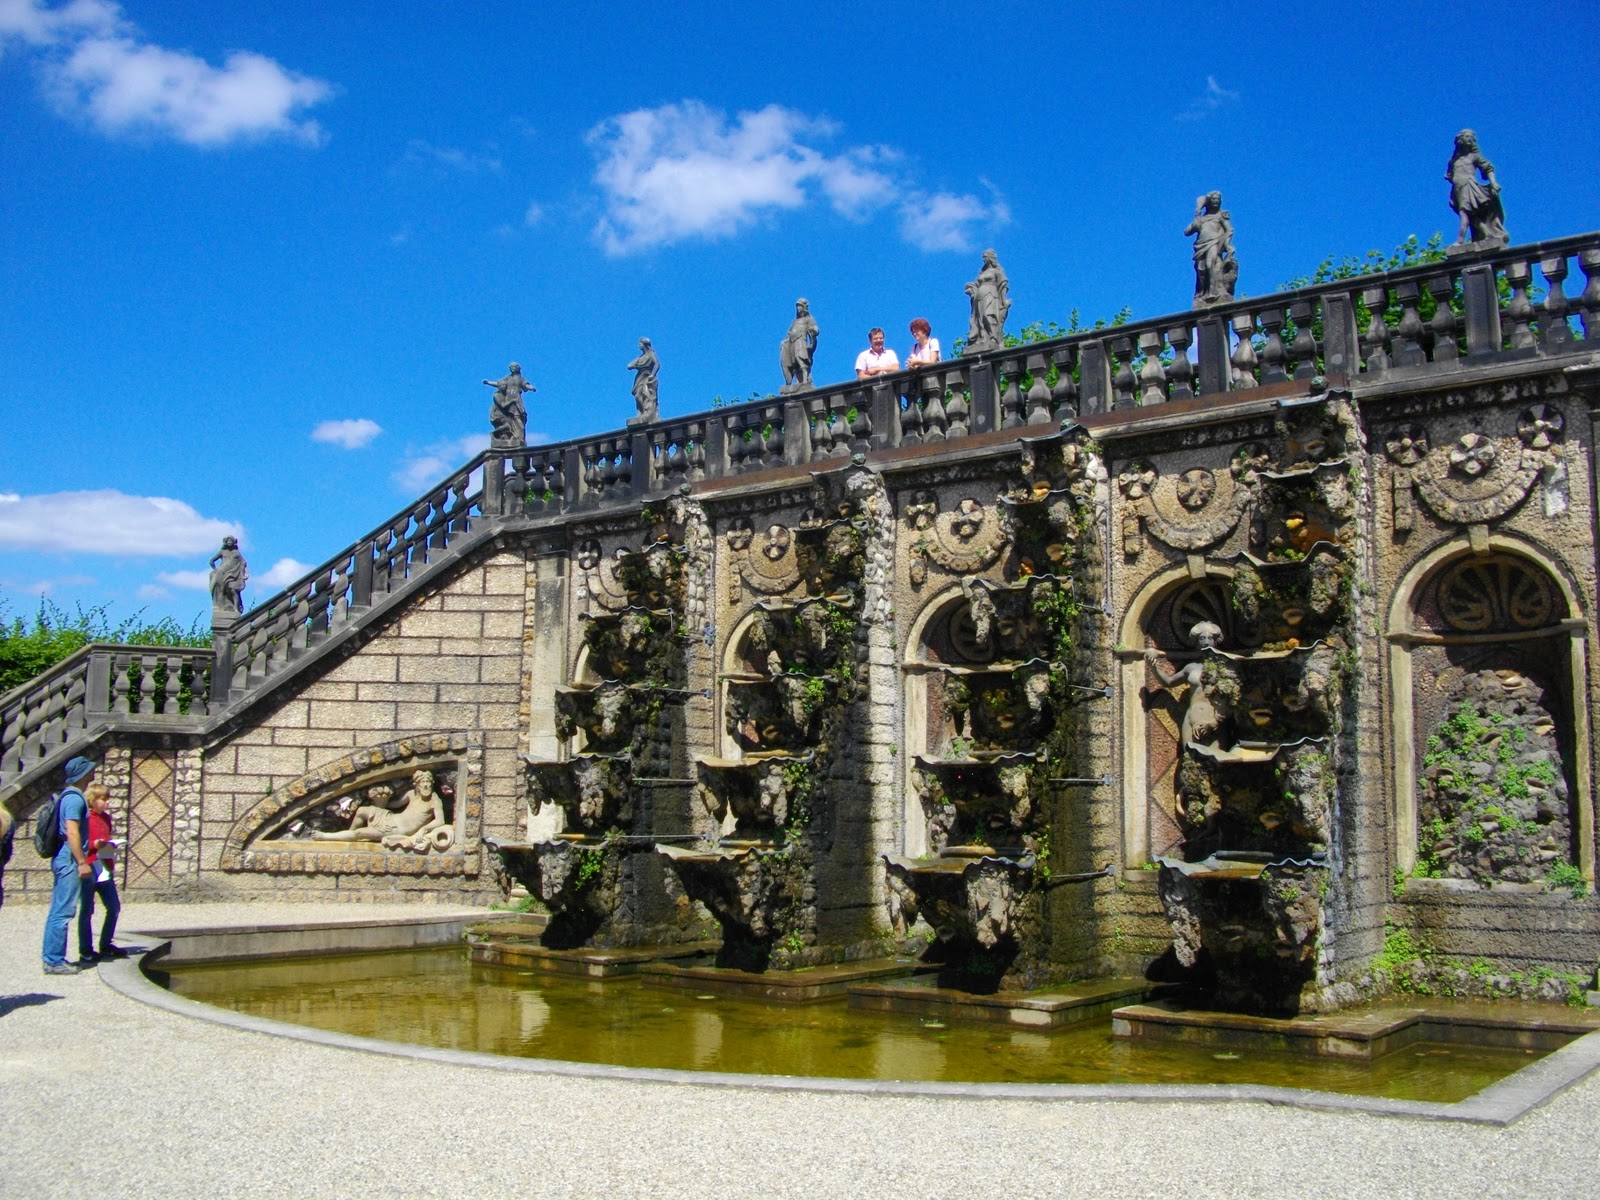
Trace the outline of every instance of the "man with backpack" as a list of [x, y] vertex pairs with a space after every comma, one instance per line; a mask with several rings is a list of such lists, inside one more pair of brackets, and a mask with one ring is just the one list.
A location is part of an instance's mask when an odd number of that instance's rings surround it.
[[76, 912], [83, 879], [90, 875], [92, 869], [85, 850], [88, 806], [79, 785], [87, 785], [98, 765], [92, 760], [79, 756], [68, 761], [64, 771], [66, 788], [46, 804], [36, 820], [35, 847], [51, 861], [54, 878], [52, 897], [43, 935], [43, 972], [48, 975], [73, 975], [82, 969], [79, 964], [67, 962], [65, 958], [69, 927]]

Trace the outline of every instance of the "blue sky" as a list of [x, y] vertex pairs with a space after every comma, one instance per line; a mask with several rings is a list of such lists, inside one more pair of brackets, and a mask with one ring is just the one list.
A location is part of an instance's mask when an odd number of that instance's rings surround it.
[[662, 357], [661, 411], [680, 414], [778, 387], [777, 345], [802, 294], [822, 327], [818, 382], [844, 379], [874, 323], [904, 355], [910, 317], [926, 316], [946, 345], [966, 328], [964, 285], [992, 245], [1011, 277], [1012, 322], [1183, 311], [1193, 286], [1184, 228], [1198, 193], [1220, 187], [1236, 227], [1242, 292], [1264, 293], [1331, 253], [1359, 253], [1454, 227], [1442, 176], [1455, 130], [1471, 125], [1499, 171], [1512, 238], [1533, 241], [1600, 227], [1599, 133], [1584, 104], [1600, 66], [1600, 6], [1587, 2], [1337, 5], [613, 5], [489, 2], [442, 20], [435, 4], [0, 0], [0, 399], [0, 600], [25, 613], [39, 596], [188, 622], [206, 609], [205, 566], [224, 532], [239, 533], [252, 567], [251, 605], [382, 521], [484, 444], [490, 378], [516, 358], [531, 382], [529, 433], [551, 441], [619, 427], [632, 412], [626, 364], [646, 335]]

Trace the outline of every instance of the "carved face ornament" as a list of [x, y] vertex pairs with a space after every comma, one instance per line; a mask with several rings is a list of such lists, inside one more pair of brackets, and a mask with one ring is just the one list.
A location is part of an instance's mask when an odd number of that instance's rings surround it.
[[742, 520], [730, 526], [725, 535], [726, 541], [730, 549], [735, 552], [741, 552], [747, 549], [751, 545], [753, 538], [753, 528], [748, 520]]
[[766, 558], [774, 562], [782, 558], [788, 552], [791, 541], [791, 534], [785, 526], [774, 524], [766, 531], [762, 551]]
[[1128, 500], [1137, 500], [1146, 497], [1153, 487], [1158, 477], [1154, 467], [1146, 463], [1138, 463], [1118, 476], [1119, 487]]
[[965, 498], [960, 502], [952, 519], [950, 529], [961, 540], [970, 540], [980, 531], [986, 518], [983, 508], [975, 499]]
[[1564, 426], [1564, 419], [1560, 411], [1541, 403], [1532, 406], [1521, 414], [1518, 424], [1518, 435], [1529, 449], [1542, 450], [1550, 448], [1553, 443], [1560, 440]]
[[1461, 436], [1450, 452], [1449, 459], [1452, 469], [1474, 479], [1493, 466], [1498, 454], [1498, 449], [1493, 440], [1480, 433], [1470, 432]]
[[912, 501], [906, 508], [906, 517], [912, 529], [925, 530], [931, 526], [937, 513], [937, 499], [933, 491], [921, 490], [914, 494]]
[[1197, 511], [1205, 507], [1213, 497], [1215, 490], [1215, 479], [1211, 472], [1203, 468], [1192, 468], [1182, 474], [1177, 482], [1176, 489], [1179, 501], [1188, 510]]
[[1403, 466], [1414, 466], [1426, 457], [1429, 451], [1429, 443], [1426, 430], [1418, 424], [1395, 431], [1386, 444], [1386, 450], [1392, 461]]

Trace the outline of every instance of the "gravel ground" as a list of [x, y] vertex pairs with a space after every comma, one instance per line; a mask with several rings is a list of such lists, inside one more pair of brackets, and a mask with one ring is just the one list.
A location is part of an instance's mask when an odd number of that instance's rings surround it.
[[[1504, 1129], [1362, 1114], [1330, 1114], [1247, 1103], [1038, 1102], [778, 1093], [516, 1074], [331, 1048], [189, 1020], [120, 996], [91, 972], [60, 978], [40, 974], [41, 907], [6, 905], [0, 922], [0, 1197], [621, 1197], [1024, 1196], [1338, 1197], [1342, 1198], [1592, 1196], [1600, 1193], [1600, 1074]], [[416, 914], [415, 907], [372, 905], [151, 905], [134, 901], [124, 910], [124, 929]]]

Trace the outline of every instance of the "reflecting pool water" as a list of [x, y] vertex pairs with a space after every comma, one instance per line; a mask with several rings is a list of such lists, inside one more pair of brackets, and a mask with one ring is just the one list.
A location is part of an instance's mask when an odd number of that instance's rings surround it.
[[1256, 1052], [1113, 1039], [1108, 1020], [1046, 1032], [851, 1010], [843, 999], [793, 1007], [667, 990], [626, 978], [599, 983], [471, 964], [464, 949], [442, 949], [184, 967], [150, 973], [179, 995], [240, 1012], [340, 1033], [467, 1051], [649, 1068], [886, 1080], [1030, 1083], [1185, 1083], [1262, 1084], [1441, 1102], [1460, 1100], [1538, 1058], [1540, 1052], [1438, 1043], [1416, 1043], [1368, 1064]]

